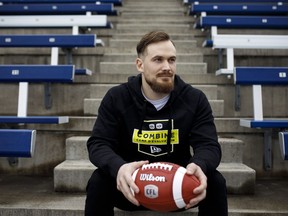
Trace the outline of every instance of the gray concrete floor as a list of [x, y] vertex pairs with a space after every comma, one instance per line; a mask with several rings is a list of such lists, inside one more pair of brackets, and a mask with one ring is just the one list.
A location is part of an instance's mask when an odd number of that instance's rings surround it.
[[[66, 210], [78, 212], [80, 216], [83, 215], [83, 211], [85, 199], [85, 193], [56, 193], [53, 189], [53, 177], [34, 177], [15, 175], [0, 175], [0, 216], [3, 209], [46, 209], [51, 211], [54, 210]], [[274, 180], [263, 180], [257, 181], [255, 193], [254, 195], [229, 195], [229, 215], [241, 215], [237, 213], [248, 213], [244, 215], [288, 215], [288, 179]], [[10, 214], [14, 216], [18, 214]]]

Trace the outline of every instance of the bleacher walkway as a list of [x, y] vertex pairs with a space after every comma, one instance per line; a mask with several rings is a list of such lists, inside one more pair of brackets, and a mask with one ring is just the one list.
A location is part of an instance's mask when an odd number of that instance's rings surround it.
[[[239, 139], [232, 138], [224, 135], [245, 132], [239, 125], [239, 118], [224, 118], [224, 106], [225, 102], [223, 95], [219, 94], [219, 83], [224, 85], [232, 83], [224, 77], [215, 77], [214, 73], [207, 74], [208, 66], [204, 61], [203, 49], [194, 36], [200, 30], [192, 29], [193, 17], [187, 15], [187, 9], [183, 4], [183, 0], [125, 0], [123, 6], [119, 7], [119, 16], [110, 18], [116, 29], [105, 30], [105, 34], [111, 35], [102, 57], [97, 71], [90, 77], [78, 77], [79, 87], [85, 94], [83, 102], [83, 116], [69, 116], [70, 124], [66, 126], [59, 126], [53, 128], [48, 125], [33, 125], [34, 128], [47, 132], [52, 136], [54, 131], [60, 131], [66, 133], [66, 142], [63, 151], [66, 157], [63, 162], [56, 164], [53, 177], [32, 177], [16, 175], [0, 175], [0, 215], [6, 216], [11, 215], [32, 216], [82, 216], [85, 202], [85, 188], [88, 179], [95, 168], [88, 160], [86, 145], [87, 138], [91, 131], [97, 114], [97, 109], [105, 92], [114, 85], [126, 81], [128, 76], [137, 73], [134, 62], [136, 54], [135, 47], [141, 36], [151, 30], [165, 30], [171, 35], [177, 46], [178, 73], [189, 83], [205, 92], [211, 104], [215, 119], [216, 126], [219, 134], [224, 136], [219, 139], [223, 150], [223, 156], [219, 170], [223, 173], [227, 180], [229, 195], [229, 216], [248, 216], [252, 215], [263, 216], [280, 216], [288, 214], [288, 182], [278, 180], [256, 181], [256, 171], [244, 163], [245, 153], [245, 143]], [[166, 215], [181, 216], [197, 216], [197, 208], [185, 212], [173, 213], [142, 212], [132, 213], [116, 210], [114, 216], [162, 216]], [[88, 68], [94, 68], [89, 65], [84, 66]], [[71, 86], [71, 92], [76, 91]], [[90, 92], [87, 95], [87, 88]]]

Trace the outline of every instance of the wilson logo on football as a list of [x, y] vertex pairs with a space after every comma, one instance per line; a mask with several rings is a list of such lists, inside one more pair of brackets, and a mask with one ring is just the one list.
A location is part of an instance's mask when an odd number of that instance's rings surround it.
[[152, 174], [141, 174], [140, 177], [140, 181], [150, 181], [161, 182], [165, 182], [166, 180], [164, 176], [155, 176]]

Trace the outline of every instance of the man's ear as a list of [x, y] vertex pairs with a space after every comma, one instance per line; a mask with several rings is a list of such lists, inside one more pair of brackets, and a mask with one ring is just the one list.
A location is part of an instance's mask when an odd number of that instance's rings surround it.
[[144, 68], [142, 59], [141, 58], [137, 58], [136, 61], [136, 66], [138, 71], [142, 73], [143, 71], [144, 73]]

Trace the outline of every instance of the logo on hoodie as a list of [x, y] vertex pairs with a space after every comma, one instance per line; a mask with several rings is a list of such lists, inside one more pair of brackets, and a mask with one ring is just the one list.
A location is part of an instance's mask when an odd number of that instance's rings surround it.
[[[174, 146], [175, 144], [179, 144], [179, 134], [178, 129], [174, 129], [173, 124], [173, 119], [171, 122], [172, 125], [169, 127], [169, 121], [170, 120], [167, 119], [163, 120], [148, 120], [144, 121], [141, 130], [139, 129], [134, 129], [133, 133], [132, 142], [138, 145], [138, 151], [142, 153], [157, 157], [163, 155], [168, 154], [167, 149], [170, 149], [170, 153], [174, 151]], [[167, 148], [168, 132], [169, 128], [171, 130], [171, 137], [170, 141], [171, 147]]]

